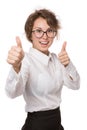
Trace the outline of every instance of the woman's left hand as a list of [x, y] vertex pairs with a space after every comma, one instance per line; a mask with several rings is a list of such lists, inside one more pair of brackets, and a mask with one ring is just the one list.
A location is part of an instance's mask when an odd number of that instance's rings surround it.
[[65, 67], [69, 64], [70, 60], [70, 59], [66, 51], [66, 44], [68, 43], [64, 42], [60, 53], [59, 52], [58, 57], [60, 61]]

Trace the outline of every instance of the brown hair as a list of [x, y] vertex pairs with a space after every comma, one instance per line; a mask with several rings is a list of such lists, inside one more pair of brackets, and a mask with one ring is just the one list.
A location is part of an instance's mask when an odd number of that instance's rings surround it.
[[46, 9], [42, 9], [38, 10], [34, 10], [36, 11], [34, 12], [28, 16], [28, 17], [25, 24], [25, 31], [27, 39], [31, 42], [32, 42], [31, 38], [33, 25], [34, 25], [35, 20], [40, 17], [44, 18], [47, 22], [48, 25], [53, 29], [55, 29], [55, 31], [59, 31], [57, 30], [60, 29], [60, 23], [58, 19], [56, 17], [54, 13]]

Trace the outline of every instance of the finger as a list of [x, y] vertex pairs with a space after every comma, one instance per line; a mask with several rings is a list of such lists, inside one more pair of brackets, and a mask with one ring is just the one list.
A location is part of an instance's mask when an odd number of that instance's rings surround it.
[[60, 60], [65, 59], [69, 59], [67, 55], [63, 55], [59, 56], [59, 58]]
[[67, 54], [67, 52], [65, 51], [61, 52], [57, 55], [60, 57], [68, 55]]
[[15, 46], [16, 47], [11, 47], [11, 48], [8, 52], [8, 56], [11, 56], [9, 55], [14, 56], [18, 56], [19, 57], [21, 52], [21, 48], [19, 48]]
[[62, 63], [65, 67], [69, 64], [69, 61], [66, 61]]
[[66, 46], [67, 42], [65, 41], [62, 46], [61, 51], [61, 52], [66, 51]]
[[7, 59], [7, 62], [12, 65], [15, 65], [16, 64], [14, 59]]
[[10, 58], [11, 57], [16, 57], [20, 58], [21, 56], [19, 51], [9, 51], [8, 57]]
[[18, 47], [22, 48], [22, 44], [20, 39], [17, 35], [16, 39], [17, 47]]

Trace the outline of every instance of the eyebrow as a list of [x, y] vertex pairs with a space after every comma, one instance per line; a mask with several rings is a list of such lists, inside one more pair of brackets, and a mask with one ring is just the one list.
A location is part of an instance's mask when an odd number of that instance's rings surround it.
[[33, 28], [32, 30], [36, 30], [39, 29], [43, 31], [45, 31], [52, 28], [49, 27], [45, 30], [44, 30], [40, 27], [35, 27], [37, 28]]

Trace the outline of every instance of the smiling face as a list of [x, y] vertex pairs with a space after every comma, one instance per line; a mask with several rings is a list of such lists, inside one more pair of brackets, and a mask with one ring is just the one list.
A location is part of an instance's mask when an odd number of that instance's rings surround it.
[[[48, 48], [49, 50], [49, 48], [53, 42], [53, 39], [55, 38], [49, 38], [45, 32], [41, 38], [38, 38], [36, 37], [34, 32], [32, 32], [32, 38], [31, 36], [33, 47], [34, 48], [42, 52], [47, 55], [48, 55], [49, 51]], [[33, 30], [38, 30], [36, 29], [40, 30], [44, 31], [44, 32], [48, 30], [49, 28], [50, 30], [50, 26], [49, 26], [44, 18], [42, 18], [40, 17], [36, 19], [34, 23], [32, 31]]]

